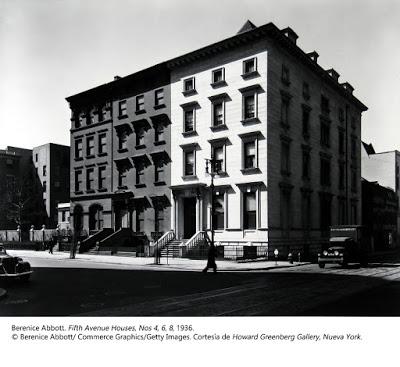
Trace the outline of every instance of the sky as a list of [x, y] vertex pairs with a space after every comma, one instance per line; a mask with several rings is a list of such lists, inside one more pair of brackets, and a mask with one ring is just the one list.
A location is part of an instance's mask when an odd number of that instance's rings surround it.
[[0, 0], [0, 150], [8, 145], [29, 148], [50, 142], [69, 145], [70, 113], [66, 97], [110, 81], [117, 75], [124, 76], [163, 61], [234, 35], [248, 19], [258, 26], [272, 22], [280, 28], [290, 26], [299, 35], [298, 44], [305, 52], [316, 50], [320, 56], [318, 62], [325, 69], [334, 68], [341, 75], [340, 82], [349, 81], [355, 88], [354, 95], [370, 108], [362, 117], [362, 139], [373, 144], [376, 151], [400, 150], [400, 117], [398, 111], [400, 99], [400, 48], [400, 0], [204, 0], [200, 1], [178, 0]]

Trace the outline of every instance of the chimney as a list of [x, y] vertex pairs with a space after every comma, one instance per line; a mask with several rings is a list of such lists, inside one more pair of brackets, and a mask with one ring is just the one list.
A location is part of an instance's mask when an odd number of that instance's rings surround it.
[[312, 62], [313, 60], [316, 64], [319, 56], [319, 54], [315, 51], [313, 51], [306, 54], [311, 58]]
[[292, 41], [295, 45], [298, 38], [298, 35], [289, 27], [286, 28], [281, 30], [282, 33], [291, 41]]
[[346, 82], [341, 84], [343, 88], [351, 94], [353, 94], [354, 88], [350, 83]]
[[339, 74], [332, 68], [327, 70], [326, 70], [329, 75], [336, 81], [338, 82], [338, 81], [340, 74]]
[[117, 75], [115, 76], [114, 77], [114, 81], [121, 79], [121, 77]]

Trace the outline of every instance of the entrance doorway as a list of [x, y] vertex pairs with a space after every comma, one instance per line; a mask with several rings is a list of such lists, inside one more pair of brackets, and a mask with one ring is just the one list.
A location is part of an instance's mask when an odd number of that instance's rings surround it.
[[184, 208], [183, 212], [184, 216], [184, 238], [187, 239], [191, 238], [195, 233], [196, 231], [196, 198], [194, 197], [186, 197], [188, 198], [184, 198], [183, 203]]

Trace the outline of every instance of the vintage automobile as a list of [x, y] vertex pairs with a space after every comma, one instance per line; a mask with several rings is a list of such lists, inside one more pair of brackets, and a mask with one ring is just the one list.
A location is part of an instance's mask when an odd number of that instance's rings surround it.
[[339, 264], [346, 267], [350, 263], [358, 263], [364, 266], [368, 264], [368, 253], [366, 245], [365, 237], [363, 234], [363, 227], [354, 225], [355, 226], [336, 226], [330, 228], [330, 233], [329, 246], [320, 253], [318, 255], [318, 264], [320, 268], [324, 268], [326, 264]]
[[15, 257], [8, 254], [7, 253], [3, 245], [0, 242], [0, 280], [10, 278], [19, 279], [23, 281], [29, 281], [30, 276], [33, 272], [29, 263], [29, 262], [24, 261], [19, 257]]

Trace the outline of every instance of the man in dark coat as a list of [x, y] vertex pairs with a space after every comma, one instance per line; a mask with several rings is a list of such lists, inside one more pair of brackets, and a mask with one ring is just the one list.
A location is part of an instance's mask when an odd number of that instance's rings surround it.
[[216, 251], [215, 246], [210, 245], [208, 252], [207, 259], [207, 264], [205, 268], [204, 268], [202, 272], [205, 273], [207, 272], [209, 268], [212, 268], [215, 274], [217, 271], [217, 266], [215, 261], [216, 255]]

